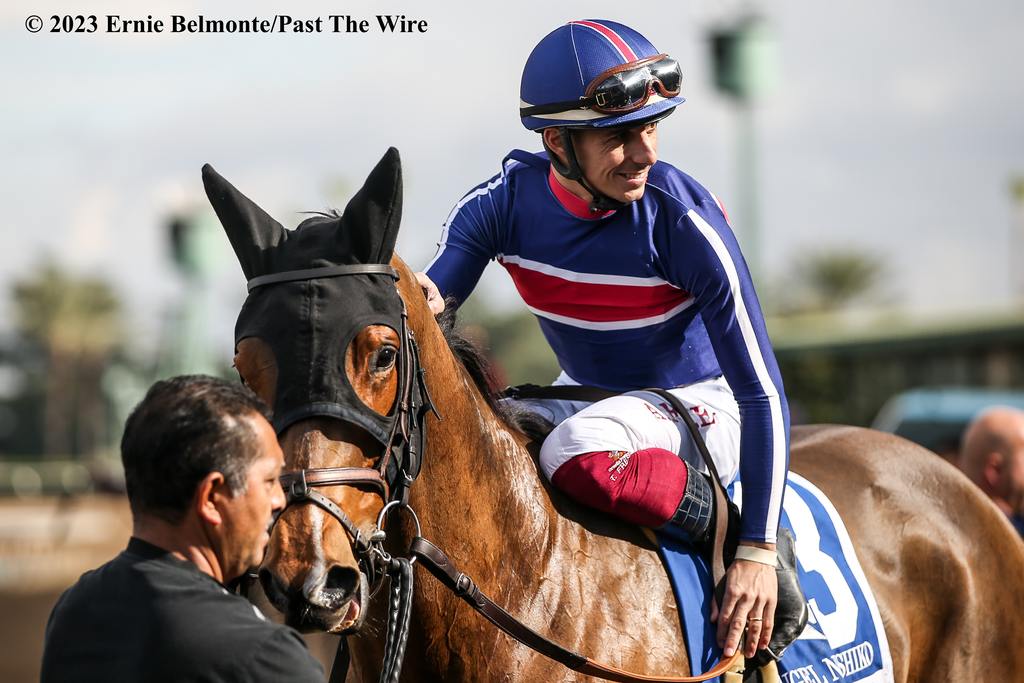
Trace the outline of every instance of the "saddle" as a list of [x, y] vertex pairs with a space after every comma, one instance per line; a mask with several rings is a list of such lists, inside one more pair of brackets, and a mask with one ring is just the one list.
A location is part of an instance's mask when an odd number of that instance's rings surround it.
[[[689, 411], [675, 395], [665, 389], [655, 388], [644, 390], [657, 394], [669, 402], [686, 426], [708, 468], [710, 481], [714, 495], [714, 512], [711, 525], [712, 532], [705, 547], [698, 549], [710, 561], [715, 590], [715, 599], [721, 604], [725, 589], [725, 571], [734, 559], [738, 541], [740, 512], [738, 508], [728, 497], [703, 438]], [[778, 596], [773, 633], [767, 648], [758, 651], [753, 658], [747, 659], [747, 671], [754, 671], [779, 660], [788, 646], [799, 637], [809, 619], [809, 610], [797, 576], [794, 538], [788, 529], [780, 528], [776, 545]], [[529, 384], [506, 388], [504, 395], [509, 398], [596, 401], [615, 396], [620, 393], [595, 387], [566, 385], [560, 386], [541, 386]]]

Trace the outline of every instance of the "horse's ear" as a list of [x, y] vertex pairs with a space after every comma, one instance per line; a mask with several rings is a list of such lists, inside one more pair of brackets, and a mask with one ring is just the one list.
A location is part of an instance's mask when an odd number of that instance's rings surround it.
[[402, 209], [402, 178], [400, 157], [396, 148], [390, 147], [369, 175], [363, 186], [349, 202], [342, 216], [339, 239], [349, 246], [361, 263], [388, 263], [392, 256], [400, 224]]
[[202, 169], [203, 182], [208, 197], [227, 234], [245, 275], [249, 279], [269, 272], [271, 263], [270, 252], [285, 239], [286, 230], [262, 209], [240, 192], [206, 163]]

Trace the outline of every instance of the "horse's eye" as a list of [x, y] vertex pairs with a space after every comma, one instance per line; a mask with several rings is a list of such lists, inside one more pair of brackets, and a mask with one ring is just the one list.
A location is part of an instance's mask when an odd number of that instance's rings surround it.
[[393, 367], [397, 358], [397, 349], [392, 346], [383, 346], [377, 351], [374, 362], [374, 370], [379, 372], [387, 370]]

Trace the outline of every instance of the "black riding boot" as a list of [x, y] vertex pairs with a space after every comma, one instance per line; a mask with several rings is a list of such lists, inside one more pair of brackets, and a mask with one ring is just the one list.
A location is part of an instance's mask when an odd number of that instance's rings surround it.
[[714, 501], [711, 485], [706, 477], [684, 461], [687, 472], [687, 478], [683, 496], [675, 513], [659, 530], [686, 543], [696, 547], [703, 553], [713, 529]]
[[768, 648], [759, 650], [749, 663], [759, 667], [771, 661], [780, 659], [785, 649], [800, 636], [810, 616], [806, 600], [798, 580], [794, 539], [789, 529], [780, 526], [776, 548], [778, 557], [776, 571], [778, 587], [778, 597], [773, 632]]

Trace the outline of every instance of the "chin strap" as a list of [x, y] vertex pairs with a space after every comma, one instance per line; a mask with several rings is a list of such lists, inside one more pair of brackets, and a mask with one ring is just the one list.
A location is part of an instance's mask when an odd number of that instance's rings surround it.
[[[609, 197], [596, 190], [586, 179], [575, 152], [572, 136], [571, 128], [566, 126], [556, 126], [566, 154], [567, 162], [563, 163], [542, 137], [542, 142], [550, 158], [550, 162], [556, 171], [567, 179], [575, 181], [581, 184], [591, 196], [590, 209], [595, 212], [603, 212], [621, 209], [629, 204]], [[659, 122], [673, 113], [675, 106], [658, 114], [638, 121], [634, 121], [617, 127], [632, 128]]]
[[542, 141], [550, 159], [551, 164], [558, 173], [568, 179], [579, 183], [591, 195], [590, 210], [597, 213], [624, 208], [627, 204], [611, 198], [601, 193], [593, 187], [586, 179], [575, 152], [571, 131], [568, 127], [560, 126], [557, 130], [561, 139], [569, 163], [563, 163], [542, 137]]

